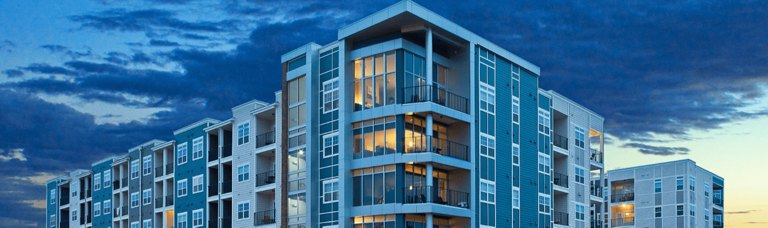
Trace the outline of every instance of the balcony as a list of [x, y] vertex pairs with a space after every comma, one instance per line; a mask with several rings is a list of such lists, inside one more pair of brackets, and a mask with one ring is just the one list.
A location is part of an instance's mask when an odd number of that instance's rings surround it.
[[569, 182], [568, 175], [556, 172], [553, 172], [553, 180], [554, 184], [562, 187], [566, 188], [570, 187], [568, 185]]
[[591, 218], [591, 226], [589, 227], [594, 228], [604, 228], [603, 223], [603, 221], [601, 220], [597, 220], [593, 218], [592, 220]]
[[255, 139], [255, 147], [257, 148], [273, 144], [275, 143], [275, 131], [273, 130], [268, 132], [257, 135]]
[[590, 186], [590, 195], [593, 196], [601, 198], [603, 197], [603, 190], [602, 186], [599, 185], [595, 186], [594, 184]]
[[[406, 143], [406, 153], [434, 153], [466, 161], [469, 161], [469, 146], [447, 140], [434, 137], [415, 137], [412, 142]], [[427, 141], [431, 139], [431, 148], [427, 145], [429, 145]]]
[[563, 149], [568, 150], [568, 138], [566, 137], [555, 133], [552, 138], [553, 142], [554, 145]]
[[165, 202], [166, 206], [170, 206], [174, 205], [174, 196], [172, 195], [169, 195], [165, 196]]
[[232, 228], [232, 217], [223, 217], [222, 220], [222, 226], [220, 227], [225, 228]]
[[224, 181], [226, 182], [222, 182], [222, 194], [224, 194], [232, 192], [232, 182], [230, 181]]
[[[69, 204], [69, 194], [67, 190], [65, 194], [62, 194], [62, 197], [60, 197], [60, 202], [59, 206], [63, 206]], [[63, 190], [62, 192], [64, 192]]]
[[269, 171], [263, 172], [255, 175], [255, 182], [256, 180], [255, 186], [257, 187], [261, 186], [275, 183], [275, 173], [274, 169]]
[[208, 186], [208, 196], [214, 196], [218, 194], [218, 183], [212, 183], [212, 184]]
[[617, 217], [611, 219], [611, 227], [631, 226], [635, 225], [635, 221], [634, 217]]
[[599, 150], [590, 148], [590, 161], [593, 162], [600, 164], [604, 163], [603, 162], [603, 154]]
[[232, 145], [227, 145], [225, 144], [222, 148], [222, 158], [226, 158], [231, 156], [232, 154]]
[[155, 176], [156, 178], [159, 177], [163, 176], [163, 166], [158, 166], [160, 167], [155, 167]]
[[269, 210], [262, 211], [256, 212], [254, 214], [254, 226], [258, 226], [262, 225], [273, 224], [276, 222], [275, 219], [275, 212], [274, 208]]
[[629, 192], [625, 193], [611, 194], [611, 202], [614, 203], [619, 202], [634, 201], [634, 192]]
[[459, 95], [446, 90], [447, 89], [426, 85], [416, 86], [403, 88], [403, 92], [404, 98], [403, 103], [406, 104], [410, 103], [431, 102], [456, 110], [463, 113], [469, 113], [468, 104], [468, 99]]
[[162, 208], [163, 206], [163, 201], [164, 197], [157, 197], [155, 200], [155, 208]]
[[118, 180], [116, 180], [112, 182], [113, 186], [113, 190], [115, 190], [119, 189], [120, 185], [120, 181]]
[[121, 179], [121, 183], [122, 187], [127, 187], [128, 183], [128, 179], [129, 178], [125, 177]]
[[209, 149], [208, 152], [208, 161], [214, 161], [218, 159], [218, 148], [213, 148], [215, 149]]
[[166, 173], [169, 174], [173, 174], [174, 172], [174, 168], [173, 164], [167, 164], [165, 165], [166, 169]]
[[559, 211], [554, 211], [553, 215], [554, 224], [568, 226], [569, 224], [569, 217], [568, 213]]
[[408, 204], [431, 203], [439, 204], [463, 208], [469, 208], [469, 193], [447, 189], [441, 189], [430, 186], [415, 186], [413, 187], [407, 187], [403, 188], [403, 204]]

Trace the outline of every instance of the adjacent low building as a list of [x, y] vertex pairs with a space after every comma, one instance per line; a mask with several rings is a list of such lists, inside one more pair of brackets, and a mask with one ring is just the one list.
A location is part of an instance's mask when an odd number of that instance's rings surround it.
[[609, 215], [607, 222], [612, 227], [684, 227], [688, 228], [703, 227], [722, 228], [724, 223], [724, 178], [696, 165], [695, 161], [687, 160], [675, 161], [614, 170], [608, 171], [607, 188], [609, 204]]

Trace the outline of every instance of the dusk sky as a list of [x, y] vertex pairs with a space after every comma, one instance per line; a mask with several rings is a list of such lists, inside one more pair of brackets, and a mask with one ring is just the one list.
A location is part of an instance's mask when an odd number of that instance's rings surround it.
[[[228, 119], [232, 107], [253, 99], [271, 102], [280, 86], [280, 55], [310, 41], [323, 45], [336, 39], [338, 29], [397, 1], [328, 1], [232, 1], [217, 2], [186, 0], [141, 1], [44, 1], [0, 0], [0, 184], [0, 227], [45, 227], [45, 181], [76, 169], [89, 169], [92, 162], [114, 155], [125, 154], [128, 149], [151, 139], [171, 139], [173, 130], [205, 117]], [[699, 165], [725, 178], [726, 227], [768, 227], [768, 182], [765, 177], [768, 160], [768, 7], [764, 1], [504, 1], [416, 2], [541, 67], [540, 87], [557, 91], [603, 116], [607, 120], [606, 169], [612, 169], [689, 158]]]

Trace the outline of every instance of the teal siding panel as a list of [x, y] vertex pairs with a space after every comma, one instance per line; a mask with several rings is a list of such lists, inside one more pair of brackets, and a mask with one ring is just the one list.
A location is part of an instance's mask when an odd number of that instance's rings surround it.
[[512, 202], [512, 179], [513, 175], [512, 170], [513, 165], [512, 160], [512, 132], [513, 127], [512, 116], [512, 105], [511, 70], [512, 64], [506, 60], [497, 57], [496, 66], [497, 71], [496, 84], [496, 116], [497, 114], [496, 123], [496, 176], [497, 186], [496, 190], [497, 204], [496, 218], [498, 227], [503, 227], [511, 224], [513, 219]]
[[537, 102], [538, 92], [538, 76], [526, 71], [521, 71], [520, 100], [520, 161], [520, 221], [521, 227], [531, 227], [538, 223], [538, 172], [537, 168], [538, 158], [537, 138], [538, 134], [537, 128], [538, 116]]

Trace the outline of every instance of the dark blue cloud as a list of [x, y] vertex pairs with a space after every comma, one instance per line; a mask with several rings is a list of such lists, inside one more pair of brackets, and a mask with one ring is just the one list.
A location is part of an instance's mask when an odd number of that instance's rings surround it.
[[12, 78], [19, 77], [24, 75], [23, 71], [18, 70], [14, 69], [6, 69], [8, 70], [4, 70], [3, 72], [7, 77]]
[[180, 44], [176, 42], [167, 40], [158, 40], [152, 39], [149, 44], [152, 46], [167, 47], [173, 47], [180, 46]]
[[637, 149], [641, 153], [651, 155], [669, 156], [670, 155], [687, 155], [690, 151], [690, 149], [683, 147], [676, 147], [658, 146], [654, 146], [642, 143], [627, 143], [620, 146], [626, 148], [630, 148]]
[[111, 31], [150, 32], [159, 29], [171, 29], [192, 32], [196, 31], [207, 32], [220, 32], [234, 29], [232, 20], [216, 21], [189, 21], [178, 19], [175, 12], [167, 10], [157, 9], [135, 10], [133, 11], [125, 9], [112, 9], [92, 14], [80, 15], [68, 17], [74, 21], [80, 23], [83, 28], [90, 28], [102, 31]]

